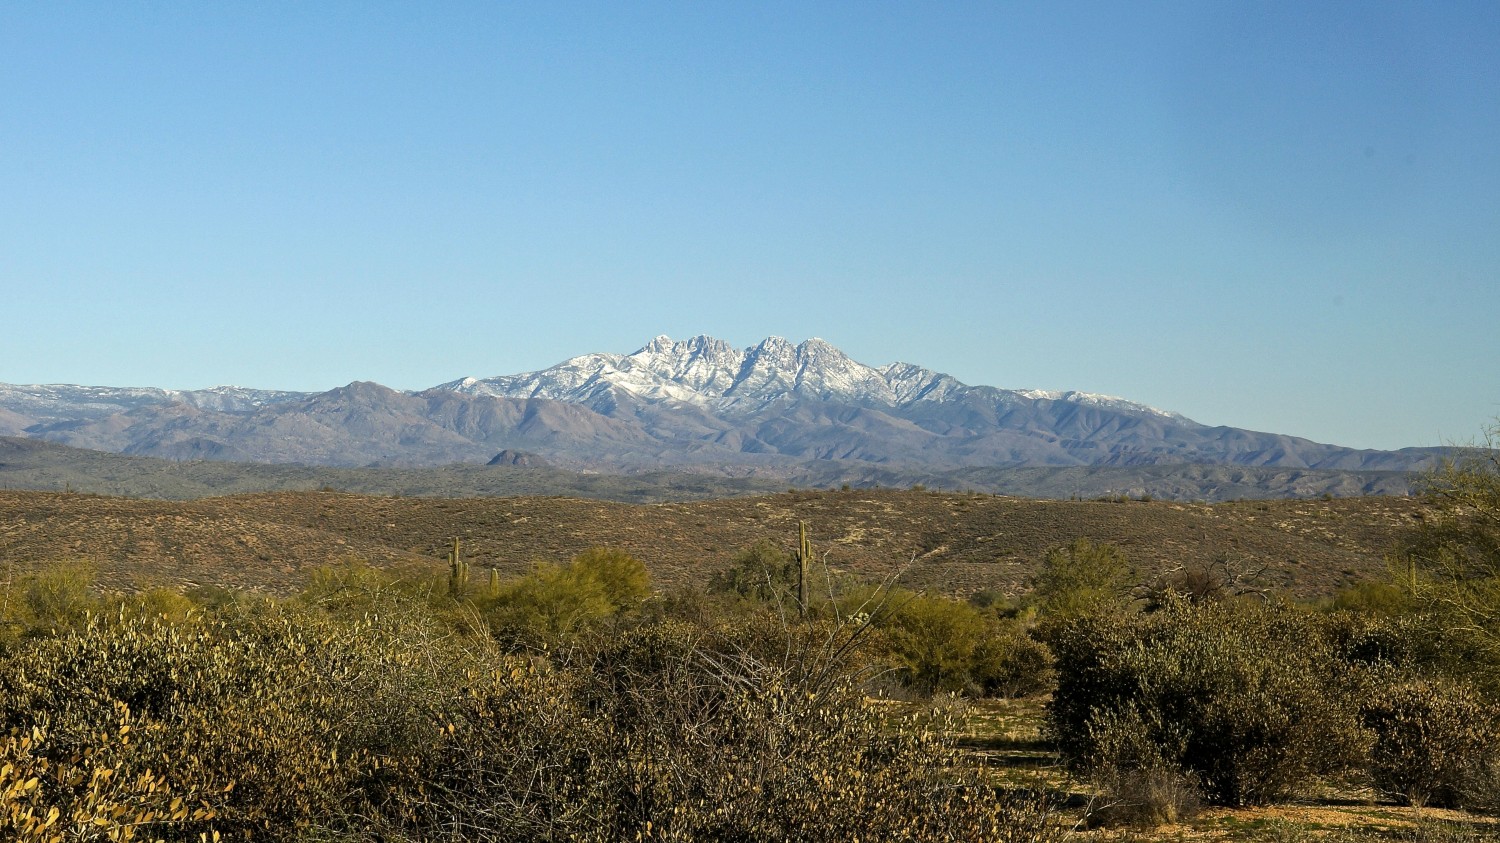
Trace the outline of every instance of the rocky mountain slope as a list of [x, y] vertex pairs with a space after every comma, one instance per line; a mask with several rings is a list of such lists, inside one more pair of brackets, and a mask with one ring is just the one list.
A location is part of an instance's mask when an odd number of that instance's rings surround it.
[[1027, 467], [1141, 468], [1170, 465], [1231, 466], [1331, 472], [1399, 472], [1423, 468], [1440, 449], [1358, 450], [1275, 434], [1201, 425], [1180, 415], [1106, 395], [968, 386], [947, 375], [902, 362], [872, 368], [818, 339], [794, 345], [774, 336], [745, 350], [704, 335], [681, 342], [660, 336], [633, 354], [588, 354], [533, 373], [457, 380], [418, 392], [400, 392], [362, 381], [319, 394], [227, 388], [193, 391], [62, 386], [0, 386], [0, 432], [78, 447], [177, 460], [212, 460], [335, 466], [433, 466], [452, 463], [487, 463], [504, 450], [524, 452], [564, 471], [629, 472], [675, 469], [737, 477], [789, 478], [814, 476], [829, 483], [865, 483], [874, 474], [920, 482], [987, 470]]
[[526, 452], [504, 450], [486, 464], [454, 464], [432, 467], [342, 467], [198, 460], [180, 461], [75, 448], [31, 438], [0, 437], [0, 489], [50, 490], [142, 498], [191, 499], [255, 492], [333, 489], [364, 494], [449, 497], [559, 495], [637, 503], [711, 499], [774, 492], [788, 488], [837, 488], [846, 483], [859, 488], [903, 489], [919, 484], [935, 489], [988, 492], [1036, 498], [1083, 499], [1130, 497], [1215, 502], [1245, 498], [1404, 495], [1412, 490], [1412, 477], [1403, 471], [1367, 472], [1204, 465], [1162, 465], [1131, 467], [972, 468], [945, 472], [823, 461], [779, 477], [751, 476], [732, 477], [677, 470], [617, 474], [561, 470]]

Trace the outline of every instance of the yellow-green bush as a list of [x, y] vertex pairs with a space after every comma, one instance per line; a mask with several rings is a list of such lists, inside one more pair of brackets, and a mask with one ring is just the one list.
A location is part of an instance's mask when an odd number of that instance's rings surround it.
[[643, 563], [623, 551], [595, 547], [562, 564], [540, 563], [527, 575], [501, 584], [498, 592], [481, 604], [492, 630], [503, 640], [524, 643], [554, 643], [568, 639], [609, 619], [638, 609], [649, 594], [649, 582]]
[[903, 683], [925, 693], [963, 691], [972, 684], [976, 655], [992, 632], [992, 623], [973, 606], [949, 599], [905, 592], [891, 594], [884, 609], [877, 614], [875, 622], [883, 634], [882, 641], [894, 664]]
[[1137, 573], [1121, 549], [1109, 543], [1095, 543], [1085, 539], [1078, 539], [1067, 545], [1053, 548], [1046, 552], [1033, 582], [1033, 595], [1043, 615], [1057, 620], [1123, 608], [1132, 601], [1132, 590], [1138, 583]]
[[795, 607], [798, 581], [798, 569], [795, 561], [775, 543], [767, 539], [762, 539], [734, 556], [729, 568], [717, 573], [710, 581], [709, 589], [711, 593], [731, 596], [755, 603], [778, 603]]
[[155, 611], [123, 612], [0, 650], [0, 736], [0, 821], [11, 840], [150, 839], [190, 841], [217, 834], [225, 840], [541, 841], [564, 840], [977, 840], [1043, 839], [1054, 830], [1042, 805], [997, 800], [975, 776], [953, 767], [953, 749], [935, 723], [910, 720], [893, 733], [863, 696], [849, 650], [859, 627], [822, 620], [782, 627], [772, 615], [743, 617], [732, 626], [646, 625], [579, 637], [547, 659], [504, 654], [488, 634], [467, 634], [437, 614], [441, 604], [359, 571], [324, 579], [317, 599], [284, 602], [238, 599], [177, 624]]
[[0, 588], [0, 641], [14, 641], [20, 638], [59, 633], [76, 628], [84, 623], [89, 613], [98, 611], [100, 606], [98, 596], [93, 590], [93, 571], [88, 565], [69, 563], [56, 565], [16, 577], [14, 582]]
[[868, 619], [877, 633], [867, 645], [870, 659], [883, 662], [900, 685], [921, 694], [962, 693], [973, 696], [1012, 697], [1044, 692], [1051, 685], [1051, 656], [1045, 645], [1030, 638], [1019, 621], [979, 608], [972, 603], [897, 589], [872, 589], [854, 590], [841, 601], [843, 615]]

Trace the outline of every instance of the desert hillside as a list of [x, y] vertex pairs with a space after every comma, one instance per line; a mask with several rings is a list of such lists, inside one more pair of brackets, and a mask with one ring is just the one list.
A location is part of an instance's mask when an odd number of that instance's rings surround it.
[[43, 492], [0, 492], [0, 558], [16, 572], [59, 560], [91, 565], [101, 586], [114, 589], [211, 584], [283, 593], [298, 586], [308, 568], [355, 557], [380, 565], [440, 565], [449, 541], [458, 536], [471, 565], [515, 573], [536, 560], [561, 560], [589, 546], [624, 547], [647, 563], [657, 587], [702, 584], [740, 550], [763, 538], [791, 545], [799, 520], [809, 523], [816, 548], [834, 569], [877, 575], [897, 572], [912, 585], [960, 595], [985, 588], [1019, 591], [1045, 549], [1080, 537], [1120, 545], [1144, 572], [1221, 560], [1248, 569], [1266, 568], [1266, 583], [1305, 596], [1326, 595], [1348, 580], [1382, 571], [1385, 556], [1422, 515], [1422, 503], [1401, 497], [1236, 502], [1210, 505], [1152, 501], [1047, 501], [974, 494], [861, 490], [845, 492], [788, 492], [769, 496], [644, 505], [555, 497], [468, 498], [464, 499], [384, 497], [325, 492], [242, 495], [182, 502]]

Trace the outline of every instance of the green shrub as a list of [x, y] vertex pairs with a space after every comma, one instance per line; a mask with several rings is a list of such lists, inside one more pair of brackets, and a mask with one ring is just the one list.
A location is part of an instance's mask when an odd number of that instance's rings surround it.
[[975, 649], [970, 674], [972, 684], [983, 697], [1015, 698], [1039, 695], [1051, 689], [1055, 675], [1051, 650], [1044, 644], [1028, 636], [1020, 624], [1014, 620], [992, 621], [990, 631]]
[[623, 550], [612, 548], [594, 547], [575, 555], [568, 564], [579, 576], [589, 578], [599, 583], [606, 599], [616, 613], [633, 611], [641, 605], [650, 593], [649, 577], [645, 566], [641, 561]]
[[734, 557], [729, 568], [714, 575], [709, 586], [710, 593], [729, 595], [757, 603], [778, 603], [795, 606], [798, 580], [798, 569], [794, 560], [775, 543], [767, 539], [761, 539]]
[[882, 592], [876, 590], [854, 591], [845, 600], [845, 615], [868, 615], [879, 634], [868, 644], [872, 657], [885, 663], [901, 686], [919, 694], [962, 693], [973, 696], [1014, 697], [1043, 692], [1051, 685], [1051, 656], [1045, 645], [1029, 638], [1019, 622], [983, 610], [969, 602], [896, 589]]
[[503, 640], [536, 644], [554, 643], [566, 640], [611, 618], [638, 609], [650, 592], [644, 564], [622, 551], [597, 548], [583, 552], [562, 565], [539, 563], [529, 574], [501, 585], [485, 610], [492, 628]]
[[58, 563], [47, 568], [20, 576], [13, 583], [0, 588], [0, 641], [14, 641], [21, 638], [60, 633], [82, 626], [90, 613], [99, 611], [100, 602], [93, 590], [94, 571], [87, 565], [70, 563]]
[[1394, 582], [1383, 580], [1361, 580], [1343, 587], [1333, 598], [1330, 608], [1335, 611], [1350, 611], [1382, 617], [1399, 617], [1411, 614], [1418, 608], [1409, 590]]
[[1122, 551], [1116, 546], [1106, 543], [1095, 544], [1086, 539], [1078, 539], [1068, 545], [1050, 549], [1044, 556], [1033, 584], [1033, 594], [1043, 614], [1060, 619], [1125, 607], [1130, 603], [1132, 590], [1137, 583], [1137, 574]]
[[1500, 779], [1500, 711], [1482, 701], [1471, 688], [1448, 681], [1429, 679], [1411, 679], [1390, 682], [1379, 688], [1361, 712], [1364, 723], [1376, 735], [1369, 766], [1376, 787], [1415, 806], [1433, 805], [1443, 807], [1494, 807]]
[[1067, 759], [1086, 770], [1150, 768], [1158, 764], [1196, 778], [1210, 801], [1227, 805], [1262, 804], [1291, 796], [1317, 775], [1345, 770], [1360, 760], [1368, 738], [1358, 725], [1354, 681], [1342, 672], [1331, 648], [1323, 642], [1311, 618], [1286, 609], [1225, 603], [1196, 605], [1178, 601], [1148, 616], [1082, 616], [1058, 628], [1052, 640], [1058, 670], [1057, 689], [1049, 706], [1047, 729]]
[[175, 623], [187, 622], [195, 613], [200, 613], [198, 603], [179, 592], [164, 588], [157, 588], [104, 602], [110, 616], [121, 619], [157, 619]]
[[[306, 585], [297, 596], [297, 601], [336, 618], [355, 620], [396, 605], [439, 604], [437, 597], [444, 592], [440, 581], [430, 569], [417, 567], [377, 568], [357, 556], [339, 562], [314, 568], [308, 573]], [[235, 595], [210, 592], [202, 595], [204, 606], [228, 607], [234, 603]]]
[[875, 621], [882, 633], [884, 647], [904, 684], [922, 693], [961, 692], [971, 684], [976, 655], [991, 629], [983, 615], [972, 606], [949, 599], [899, 591], [890, 597], [887, 608], [878, 614]]

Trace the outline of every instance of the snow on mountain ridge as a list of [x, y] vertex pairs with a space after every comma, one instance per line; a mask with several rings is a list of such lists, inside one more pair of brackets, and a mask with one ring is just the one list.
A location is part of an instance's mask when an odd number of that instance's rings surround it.
[[[1013, 390], [967, 385], [948, 375], [908, 363], [892, 363], [876, 368], [857, 362], [835, 346], [815, 336], [796, 345], [775, 335], [743, 350], [706, 334], [678, 341], [661, 334], [631, 354], [595, 353], [573, 357], [547, 369], [480, 379], [468, 376], [433, 388], [481, 396], [550, 399], [580, 404], [609, 415], [623, 401], [682, 403], [729, 415], [753, 413], [781, 400], [808, 398], [867, 406], [903, 408], [928, 402], [943, 403], [975, 396], [1008, 404], [1045, 400], [1066, 402], [1182, 420], [1182, 416], [1116, 397], [1075, 391]], [[249, 412], [268, 405], [308, 398], [312, 393], [217, 386], [199, 390], [64, 385], [0, 385], [0, 407], [42, 420], [74, 415], [94, 419], [143, 407], [176, 403], [219, 412]]]
[[306, 397], [308, 393], [256, 389], [222, 385], [199, 390], [181, 390], [152, 387], [110, 387], [67, 384], [0, 384], [0, 405], [19, 412], [35, 413], [41, 418], [48, 418], [65, 408], [65, 413], [81, 411], [85, 417], [94, 417], [127, 411], [139, 407], [177, 403], [204, 409], [227, 411], [247, 411], [262, 406]]
[[1015, 390], [969, 386], [948, 375], [911, 364], [893, 363], [877, 368], [857, 362], [835, 346], [815, 336], [797, 345], [775, 335], [743, 350], [705, 334], [679, 341], [661, 334], [630, 355], [595, 353], [571, 358], [549, 369], [484, 379], [464, 378], [434, 388], [471, 394], [521, 398], [545, 398], [591, 405], [614, 401], [616, 392], [649, 401], [668, 401], [714, 408], [721, 411], [756, 410], [780, 399], [799, 397], [898, 407], [926, 401], [941, 402], [956, 399], [975, 389], [993, 390], [1004, 398], [1063, 401], [1178, 419], [1180, 415], [1111, 396], [1073, 391]]
[[1070, 390], [1066, 391], [1032, 389], [1012, 390], [1017, 394], [1033, 400], [1051, 400], [1107, 407], [1113, 409], [1121, 409], [1181, 420], [1187, 418], [1178, 413], [1163, 410], [1116, 396]]

